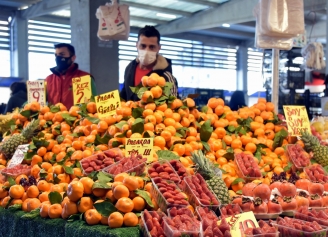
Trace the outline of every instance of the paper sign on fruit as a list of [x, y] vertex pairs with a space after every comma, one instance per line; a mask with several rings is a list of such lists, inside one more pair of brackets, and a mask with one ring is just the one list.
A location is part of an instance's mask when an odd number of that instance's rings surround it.
[[95, 99], [96, 103], [97, 111], [99, 118], [103, 118], [116, 113], [116, 109], [120, 107], [121, 107], [121, 103], [120, 99], [119, 92], [118, 90], [116, 90], [96, 96]]
[[19, 145], [14, 154], [11, 160], [10, 159], [10, 163], [7, 166], [7, 168], [11, 168], [19, 164], [21, 164], [24, 158], [24, 152], [25, 154], [28, 150], [28, 148], [29, 144], [25, 144], [23, 145]]
[[153, 161], [153, 138], [130, 138], [126, 140], [125, 146], [126, 156], [129, 156], [133, 154], [137, 155], [139, 154], [146, 158], [148, 162]]
[[35, 102], [33, 101], [39, 102], [41, 106], [45, 106], [46, 104], [46, 91], [45, 80], [39, 80], [37, 81], [27, 81], [28, 103]]
[[300, 136], [302, 132], [306, 132], [311, 133], [310, 124], [307, 112], [305, 106], [283, 106], [284, 111], [288, 128], [288, 133], [292, 136]]
[[74, 78], [72, 80], [72, 88], [73, 92], [74, 104], [78, 104], [85, 103], [89, 102], [92, 95], [91, 80], [90, 74], [85, 76]]
[[[230, 227], [230, 230], [231, 236], [238, 237], [243, 237], [244, 235], [244, 231], [248, 228], [255, 228], [259, 227], [258, 223], [255, 217], [253, 212], [245, 212], [245, 213], [234, 215], [236, 216], [229, 217], [225, 219]], [[217, 224], [220, 225], [221, 221], [218, 221]]]

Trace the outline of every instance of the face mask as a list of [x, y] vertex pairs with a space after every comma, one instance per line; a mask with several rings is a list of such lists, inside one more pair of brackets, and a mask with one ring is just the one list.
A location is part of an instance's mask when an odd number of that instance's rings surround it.
[[145, 66], [147, 66], [151, 64], [156, 60], [157, 52], [154, 52], [146, 50], [139, 50], [138, 53], [138, 57], [140, 61], [141, 64]]
[[72, 62], [71, 57], [68, 57], [56, 56], [56, 64], [59, 70], [62, 71], [66, 70], [67, 69], [71, 66]]

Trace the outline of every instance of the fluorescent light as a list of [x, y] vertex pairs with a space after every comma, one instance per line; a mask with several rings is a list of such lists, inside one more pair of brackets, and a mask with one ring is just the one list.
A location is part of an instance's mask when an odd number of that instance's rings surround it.
[[230, 27], [230, 24], [225, 23], [221, 25], [224, 27], [228, 27], [226, 28]]
[[22, 7], [18, 10], [24, 10], [28, 8], [30, 6], [26, 5]]
[[162, 13], [157, 13], [156, 15], [160, 17], [162, 17], [172, 19], [176, 19], [177, 17], [175, 15]]

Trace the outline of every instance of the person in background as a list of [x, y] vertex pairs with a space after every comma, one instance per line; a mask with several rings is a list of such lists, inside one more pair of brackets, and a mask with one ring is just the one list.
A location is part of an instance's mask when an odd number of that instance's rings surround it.
[[[75, 78], [90, 75], [89, 73], [78, 69], [78, 64], [74, 62], [76, 59], [75, 50], [73, 46], [65, 43], [61, 43], [54, 46], [55, 50], [56, 67], [50, 69], [52, 73], [46, 78], [47, 98], [48, 103], [53, 105], [57, 103], [61, 103], [65, 105], [69, 109], [73, 106], [74, 100], [73, 101], [72, 84], [72, 79]], [[96, 95], [96, 87], [93, 78], [91, 79], [92, 95]]]
[[27, 87], [25, 82], [15, 82], [10, 85], [11, 95], [5, 109], [3, 113], [5, 114], [13, 112], [14, 109], [22, 107], [22, 106], [27, 100]]
[[138, 55], [136, 59], [130, 62], [130, 64], [126, 67], [124, 77], [124, 82], [123, 87], [120, 93], [120, 97], [125, 100], [131, 100], [136, 101], [140, 99], [131, 91], [130, 87], [134, 87], [140, 85], [142, 77], [151, 75], [153, 73], [157, 73], [159, 76], [164, 77], [167, 82], [173, 83], [173, 87], [171, 91], [173, 96], [177, 96], [177, 89], [178, 87], [176, 78], [172, 75], [172, 71], [171, 60], [163, 57], [159, 52], [161, 48], [160, 41], [160, 34], [156, 28], [152, 26], [146, 26], [139, 30], [138, 36], [138, 40], [136, 46], [138, 51]]
[[247, 106], [245, 100], [245, 96], [243, 91], [236, 91], [232, 94], [231, 99], [229, 105], [232, 111], [236, 111], [240, 108]]

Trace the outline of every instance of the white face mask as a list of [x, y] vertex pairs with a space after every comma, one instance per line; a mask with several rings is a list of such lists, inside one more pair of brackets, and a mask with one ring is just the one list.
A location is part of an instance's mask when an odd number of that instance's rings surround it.
[[145, 66], [147, 66], [151, 64], [156, 60], [157, 52], [154, 52], [146, 50], [138, 50], [138, 58], [141, 64]]

